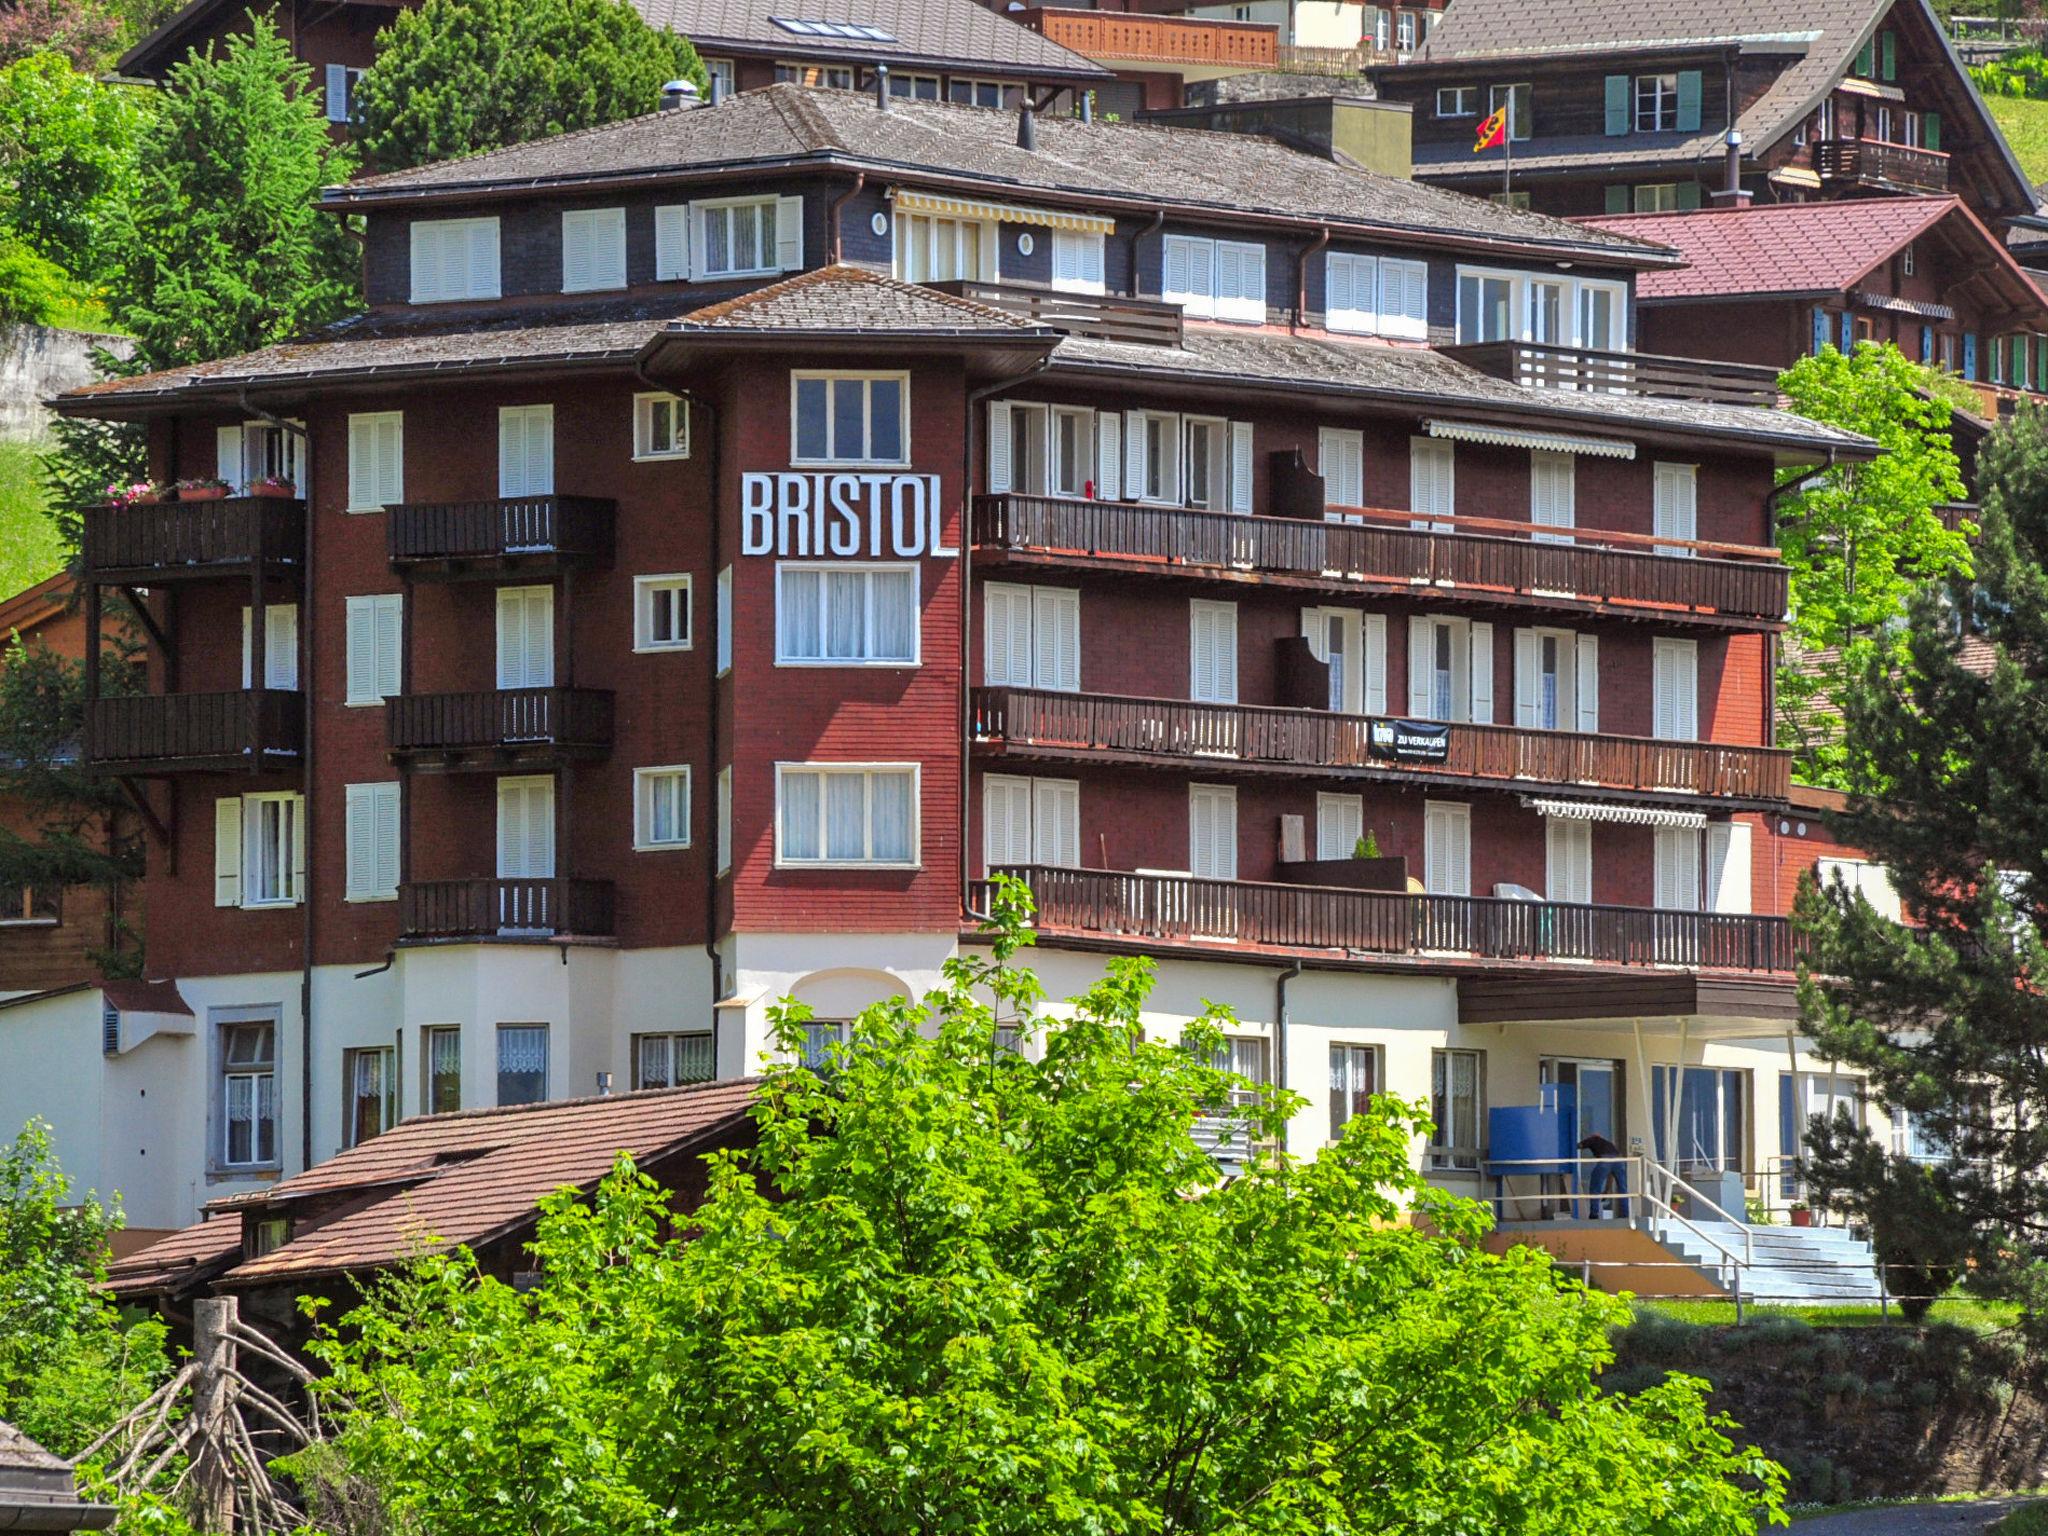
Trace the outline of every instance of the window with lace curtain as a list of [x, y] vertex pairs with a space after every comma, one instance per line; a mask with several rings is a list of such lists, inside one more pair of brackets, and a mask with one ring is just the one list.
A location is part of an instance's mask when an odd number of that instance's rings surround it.
[[434, 1114], [458, 1111], [461, 1107], [460, 1032], [459, 1026], [431, 1026], [422, 1031], [421, 1111]]
[[548, 1055], [548, 1028], [544, 1025], [501, 1025], [497, 1032], [497, 1068], [498, 1088], [497, 1103], [501, 1106], [539, 1102], [547, 1097]]
[[906, 867], [917, 863], [918, 770], [914, 764], [844, 765], [780, 764], [777, 769], [777, 864], [787, 866], [861, 865]]
[[219, 1166], [226, 1170], [269, 1165], [277, 1163], [276, 1024], [274, 1019], [222, 1022], [218, 1034], [220, 1151]]
[[779, 566], [777, 574], [777, 663], [784, 665], [916, 665], [919, 659], [918, 580], [915, 565], [852, 565], [838, 563]]
[[343, 1148], [354, 1147], [389, 1128], [396, 1121], [394, 1051], [392, 1047], [348, 1049], [343, 1052], [343, 1079], [345, 1094], [343, 1134]]
[[634, 1038], [634, 1089], [656, 1089], [711, 1081], [715, 1076], [713, 1036], [708, 1032], [642, 1034]]

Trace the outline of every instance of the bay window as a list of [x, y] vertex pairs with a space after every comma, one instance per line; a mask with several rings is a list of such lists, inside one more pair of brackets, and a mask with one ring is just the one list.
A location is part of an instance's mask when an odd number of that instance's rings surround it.
[[828, 465], [850, 463], [900, 465], [908, 462], [908, 375], [903, 373], [865, 374], [798, 372], [792, 373], [792, 417], [793, 463]]
[[848, 866], [913, 867], [917, 859], [918, 767], [913, 764], [778, 764], [777, 769], [777, 864], [784, 866]]
[[915, 565], [859, 565], [835, 562], [827, 564], [783, 564], [777, 571], [777, 665], [917, 665], [919, 653], [918, 577]]

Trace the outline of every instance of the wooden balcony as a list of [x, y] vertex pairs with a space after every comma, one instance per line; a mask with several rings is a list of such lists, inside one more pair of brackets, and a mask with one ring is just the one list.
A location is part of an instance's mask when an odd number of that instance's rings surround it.
[[[1794, 971], [1797, 949], [1790, 921], [1779, 917], [1507, 900], [1498, 898], [1397, 894], [1086, 869], [1027, 866], [1002, 870], [1030, 884], [1037, 906], [1036, 926], [1041, 935], [1115, 944], [1168, 944], [1344, 958], [1407, 957], [1426, 962], [1574, 962], [1623, 967], [1667, 967], [1781, 974]], [[977, 880], [970, 885], [970, 902], [986, 911], [991, 883]]]
[[1568, 541], [1526, 522], [1458, 517], [1417, 529], [1410, 511], [1343, 509], [1356, 523], [1201, 512], [1175, 508], [1020, 495], [978, 496], [970, 530], [977, 553], [995, 551], [1014, 561], [1289, 586], [1327, 592], [1408, 595], [1426, 586], [1432, 598], [1623, 613], [1667, 621], [1681, 614], [1720, 626], [1781, 623], [1788, 607], [1788, 572], [1774, 549], [1673, 541], [1594, 530], [1573, 530]]
[[1034, 8], [1009, 13], [1014, 20], [1066, 48], [1093, 59], [1164, 65], [1221, 65], [1236, 70], [1271, 70], [1276, 64], [1277, 30], [1273, 25], [1198, 19], [1178, 16], [1056, 8]]
[[1197, 767], [1206, 773], [1324, 775], [1554, 790], [1606, 798], [1654, 798], [1756, 808], [1782, 806], [1789, 790], [1790, 755], [1780, 749], [1528, 729], [1486, 724], [1448, 724], [1441, 759], [1432, 761], [1393, 744], [1395, 720], [1308, 710], [1034, 690], [983, 688], [973, 692], [973, 739], [978, 746], [1014, 756]]
[[392, 760], [422, 770], [499, 772], [522, 767], [542, 768], [564, 761], [598, 758], [610, 752], [614, 727], [614, 694], [607, 690], [546, 687], [456, 693], [399, 695], [386, 702], [387, 747]]
[[607, 565], [613, 557], [616, 503], [606, 499], [551, 495], [536, 497], [441, 503], [404, 503], [389, 507], [389, 557], [393, 567], [418, 580], [495, 580], [529, 576], [549, 576], [567, 569]]
[[411, 941], [554, 938], [607, 938], [615, 936], [615, 889], [612, 881], [554, 878], [485, 878], [405, 882], [399, 887], [400, 937]]
[[145, 585], [247, 574], [258, 562], [293, 576], [303, 570], [305, 543], [305, 502], [278, 497], [238, 497], [223, 499], [89, 508], [85, 513], [81, 546], [86, 579], [107, 585]]
[[1777, 370], [1764, 366], [1518, 341], [1496, 341], [1445, 346], [1437, 350], [1491, 376], [1530, 387], [1699, 401], [1776, 408], [1779, 396]]
[[1913, 193], [1943, 193], [1949, 189], [1949, 156], [1943, 152], [1871, 139], [1839, 138], [1817, 142], [1813, 152], [1814, 169], [1824, 183], [1846, 184]]
[[301, 761], [304, 717], [300, 693], [266, 689], [258, 692], [156, 694], [104, 697], [91, 700], [87, 710], [86, 747], [87, 762], [94, 770], [140, 775], [201, 771], [295, 769]]
[[1405, 56], [1390, 48], [1381, 49], [1366, 42], [1351, 48], [1307, 45], [1278, 45], [1274, 68], [1290, 73], [1345, 77], [1363, 74], [1370, 68], [1397, 63]]
[[1067, 334], [1122, 342], [1179, 347], [1183, 338], [1183, 313], [1181, 305], [1115, 295], [1082, 294], [1016, 284], [963, 279], [934, 282], [926, 286], [996, 308]]

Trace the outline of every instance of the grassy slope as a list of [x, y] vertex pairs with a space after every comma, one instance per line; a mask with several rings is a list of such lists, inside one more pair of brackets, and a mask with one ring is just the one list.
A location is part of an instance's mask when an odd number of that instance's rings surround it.
[[53, 575], [63, 564], [63, 552], [56, 530], [44, 513], [42, 496], [35, 478], [35, 446], [22, 441], [0, 441], [0, 599]]
[[1986, 96], [1986, 103], [2012, 148], [2029, 180], [2037, 184], [2048, 179], [2048, 100], [2041, 100], [2001, 96]]

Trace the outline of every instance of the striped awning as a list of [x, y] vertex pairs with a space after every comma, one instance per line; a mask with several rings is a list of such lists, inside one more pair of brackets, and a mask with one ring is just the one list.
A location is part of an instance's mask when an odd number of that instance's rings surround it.
[[955, 197], [898, 188], [893, 195], [897, 212], [965, 219], [1031, 225], [1090, 233], [1107, 234], [1115, 232], [1114, 218], [1086, 213], [1030, 207], [978, 199]]
[[1521, 803], [1545, 816], [1566, 820], [1600, 821], [1612, 823], [1698, 830], [1705, 826], [1707, 819], [1703, 812], [1674, 808], [1612, 802], [1576, 801], [1524, 796]]
[[1477, 423], [1430, 419], [1424, 424], [1428, 435], [1434, 438], [1466, 441], [1497, 446], [1520, 447], [1626, 460], [1633, 460], [1636, 455], [1635, 444], [1625, 441], [1571, 435]]
[[1904, 314], [1939, 322], [1954, 321], [1957, 313], [1949, 306], [1937, 302], [1913, 300], [1884, 294], [1859, 291], [1852, 296], [1857, 307]]

